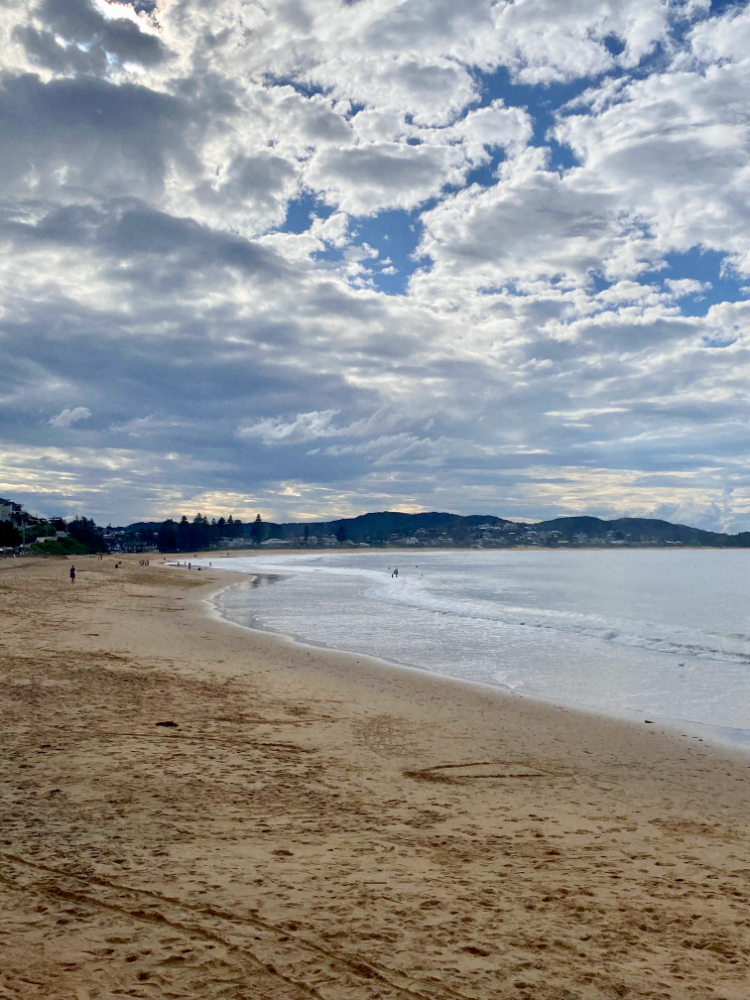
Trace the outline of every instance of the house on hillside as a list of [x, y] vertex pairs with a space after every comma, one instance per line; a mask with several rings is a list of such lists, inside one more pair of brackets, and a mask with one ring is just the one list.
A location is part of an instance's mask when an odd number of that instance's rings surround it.
[[0, 498], [0, 521], [10, 521], [19, 526], [23, 523], [30, 526], [42, 523], [43, 519], [34, 516], [29, 514], [23, 509], [22, 505], [7, 499]]

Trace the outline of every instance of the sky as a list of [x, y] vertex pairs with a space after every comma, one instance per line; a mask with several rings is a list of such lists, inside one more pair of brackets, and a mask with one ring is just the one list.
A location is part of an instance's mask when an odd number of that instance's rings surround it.
[[537, 520], [561, 515], [650, 516], [728, 531], [750, 530], [750, 11], [747, 4], [702, 0], [132, 0], [0, 0], [0, 493], [45, 516], [85, 514], [106, 525], [199, 512], [286, 521], [342, 518], [373, 510], [441, 510]]

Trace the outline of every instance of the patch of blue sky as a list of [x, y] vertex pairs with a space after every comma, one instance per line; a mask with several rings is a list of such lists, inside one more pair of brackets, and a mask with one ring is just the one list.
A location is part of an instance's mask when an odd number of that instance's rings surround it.
[[469, 186], [473, 184], [478, 184], [485, 187], [489, 187], [497, 183], [497, 174], [499, 166], [505, 158], [505, 152], [501, 149], [497, 148], [490, 151], [491, 155], [488, 162], [470, 171], [466, 177], [465, 186]]
[[326, 93], [326, 89], [316, 84], [309, 84], [296, 78], [284, 76], [278, 76], [272, 73], [264, 73], [263, 78], [264, 84], [270, 87], [278, 87], [289, 86], [302, 96], [309, 98], [318, 95], [322, 95]]
[[[413, 211], [396, 210], [384, 211], [373, 217], [355, 217], [350, 220], [350, 232], [354, 246], [366, 244], [379, 252], [364, 263], [371, 272], [368, 276], [376, 289], [390, 295], [402, 295], [406, 293], [409, 277], [421, 264], [412, 257], [421, 238], [423, 227], [419, 214], [433, 205], [432, 201], [427, 205]], [[309, 231], [313, 217], [327, 218], [334, 210], [310, 192], [288, 202], [286, 219], [278, 231], [299, 234]], [[313, 254], [313, 258], [321, 261], [338, 262], [343, 261], [346, 248], [328, 247], [322, 251]]]
[[[571, 149], [556, 142], [551, 132], [559, 117], [566, 113], [565, 106], [579, 97], [605, 77], [617, 78], [625, 75], [642, 77], [665, 68], [673, 53], [659, 42], [643, 59], [638, 66], [625, 69], [612, 65], [605, 73], [595, 77], [583, 77], [567, 82], [538, 85], [526, 85], [512, 82], [507, 68], [502, 67], [492, 72], [475, 72], [475, 78], [479, 86], [480, 96], [479, 106], [487, 106], [495, 99], [502, 99], [506, 105], [526, 108], [533, 120], [532, 145], [548, 147], [550, 154], [550, 165], [553, 169], [566, 170], [576, 165], [577, 161]], [[746, 6], [736, 0], [712, 0], [710, 11], [693, 13], [690, 18], [679, 17], [679, 11], [675, 10], [670, 29], [672, 45], [682, 45], [697, 20], [721, 14], [730, 8]], [[624, 42], [615, 34], [604, 39], [604, 44], [614, 58], [624, 52]], [[491, 182], [493, 167], [480, 168], [472, 179], [480, 183]]]
[[705, 283], [710, 283], [711, 287], [679, 299], [679, 305], [684, 316], [705, 316], [711, 306], [723, 302], [733, 302], [746, 300], [747, 296], [741, 289], [748, 284], [747, 279], [739, 277], [732, 272], [726, 253], [694, 247], [685, 253], [669, 253], [664, 258], [667, 266], [660, 270], [642, 274], [640, 278], [641, 282], [665, 286], [665, 282], [684, 279], [691, 279]]
[[382, 212], [371, 218], [358, 218], [352, 223], [356, 243], [366, 243], [378, 251], [379, 256], [370, 262], [374, 286], [379, 290], [391, 295], [402, 295], [406, 293], [410, 275], [420, 266], [420, 262], [412, 257], [422, 236], [423, 225], [419, 214], [426, 209], [423, 205], [419, 210], [409, 212], [402, 210], [393, 210]]
[[614, 283], [604, 277], [603, 273], [599, 271], [589, 271], [590, 285], [595, 295], [609, 288]]
[[312, 215], [323, 219], [328, 218], [333, 211], [332, 207], [327, 205], [319, 198], [310, 193], [306, 193], [301, 196], [288, 202], [286, 218], [283, 225], [278, 228], [280, 232], [300, 234], [308, 231], [312, 223]]
[[556, 121], [561, 107], [582, 94], [594, 81], [589, 77], [566, 83], [558, 83], [546, 85], [524, 85], [512, 83], [508, 69], [503, 67], [491, 73], [476, 72], [475, 77], [479, 85], [480, 95], [479, 107], [489, 106], [493, 100], [502, 99], [508, 107], [526, 107], [533, 120], [532, 144], [550, 148], [550, 165], [555, 169], [565, 170], [576, 165], [577, 161], [569, 147], [557, 143], [549, 134]]

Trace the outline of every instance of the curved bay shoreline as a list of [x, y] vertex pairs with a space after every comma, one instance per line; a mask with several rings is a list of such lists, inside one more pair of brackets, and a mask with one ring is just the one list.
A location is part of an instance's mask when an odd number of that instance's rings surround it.
[[746, 998], [748, 980], [750, 851], [748, 761], [704, 744], [692, 745], [656, 727], [633, 726], [370, 661], [364, 657], [300, 645], [272, 633], [251, 631], [207, 615], [204, 602], [228, 580], [223, 573], [187, 574], [125, 558], [119, 571], [112, 560], [77, 559], [78, 579], [71, 587], [65, 578], [67, 563], [49, 560], [0, 565], [3, 843], [0, 847], [0, 991], [19, 998], [140, 996], [308, 998], [449, 997], [561, 999], [630, 996]]

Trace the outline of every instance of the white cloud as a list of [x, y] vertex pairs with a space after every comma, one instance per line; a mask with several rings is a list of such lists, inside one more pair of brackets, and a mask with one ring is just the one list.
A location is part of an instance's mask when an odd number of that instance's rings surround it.
[[[559, 141], [569, 144], [582, 164], [570, 175], [569, 186], [583, 195], [606, 192], [620, 212], [647, 224], [659, 249], [685, 251], [696, 246], [729, 252], [736, 266], [750, 273], [750, 200], [748, 193], [750, 126], [745, 110], [750, 77], [750, 49], [734, 47], [734, 37], [750, 36], [750, 14], [746, 9], [742, 14], [721, 19], [721, 31], [716, 20], [695, 29], [692, 38], [692, 60], [682, 56], [674, 70], [652, 74], [644, 79], [607, 84], [587, 94], [587, 111], [563, 117], [555, 132]], [[705, 63], [710, 52], [715, 62]]]
[[65, 408], [58, 414], [50, 418], [48, 422], [51, 426], [58, 428], [67, 428], [78, 422], [85, 420], [91, 417], [91, 411], [86, 407], [79, 406], [74, 408]]
[[389, 208], [411, 209], [438, 193], [446, 183], [459, 183], [469, 168], [460, 150], [453, 147], [396, 143], [372, 143], [365, 145], [323, 151], [315, 156], [305, 174], [306, 183], [323, 193], [327, 201], [350, 214], [363, 215]]
[[257, 423], [238, 429], [237, 436], [241, 438], [260, 437], [265, 445], [294, 444], [316, 440], [322, 437], [334, 436], [337, 432], [332, 428], [331, 422], [339, 411], [333, 410], [300, 413], [292, 422], [285, 422], [279, 418], [265, 418]]

